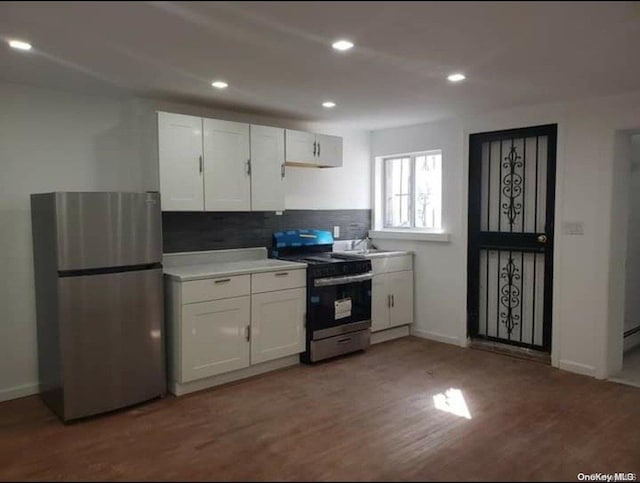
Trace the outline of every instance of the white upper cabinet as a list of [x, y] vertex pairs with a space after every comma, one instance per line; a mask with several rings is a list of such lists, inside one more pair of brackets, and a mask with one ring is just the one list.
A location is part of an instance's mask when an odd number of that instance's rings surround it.
[[310, 133], [306, 132], [286, 129], [285, 132], [285, 154], [287, 164], [294, 166], [340, 167], [343, 163], [343, 149], [341, 137]]
[[343, 139], [338, 136], [325, 135], [321, 134], [316, 134], [316, 140], [317, 156], [319, 161], [318, 165], [329, 167], [338, 167], [342, 166], [343, 154]]
[[249, 128], [248, 124], [204, 118], [203, 122], [204, 168], [205, 202], [204, 207], [205, 211], [251, 211], [251, 195], [250, 186], [251, 174]]
[[285, 130], [286, 152], [286, 162], [293, 164], [307, 164], [312, 165], [317, 163], [317, 151], [315, 138], [315, 134], [302, 131], [290, 130]]
[[203, 160], [202, 143], [202, 118], [170, 113], [158, 112], [158, 127], [159, 143], [158, 148], [161, 201], [162, 211], [202, 211], [204, 207]]
[[341, 167], [343, 157], [343, 142], [341, 137], [325, 135], [293, 130], [162, 112], [158, 112], [158, 135], [160, 190], [163, 211], [283, 211], [285, 207], [284, 179], [286, 174], [286, 165], [318, 167]]
[[251, 125], [250, 135], [251, 169], [251, 210], [256, 211], [283, 211], [285, 207], [284, 185], [285, 169], [285, 150], [284, 129], [271, 127]]

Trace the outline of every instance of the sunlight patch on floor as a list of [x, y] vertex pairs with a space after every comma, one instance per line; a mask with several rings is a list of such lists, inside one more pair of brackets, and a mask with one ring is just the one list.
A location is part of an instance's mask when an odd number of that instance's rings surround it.
[[451, 388], [443, 393], [433, 396], [434, 407], [439, 410], [453, 414], [468, 419], [472, 419], [463, 395], [462, 390]]

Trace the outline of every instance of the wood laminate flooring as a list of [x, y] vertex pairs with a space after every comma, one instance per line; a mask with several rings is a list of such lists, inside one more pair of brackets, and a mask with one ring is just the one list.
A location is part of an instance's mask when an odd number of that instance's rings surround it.
[[[34, 396], [0, 404], [0, 480], [455, 480], [575, 480], [578, 472], [640, 472], [640, 389], [568, 373], [535, 362], [408, 337], [372, 346], [368, 351], [312, 366], [298, 366], [178, 398], [171, 397], [65, 426]], [[460, 389], [471, 419], [435, 408], [434, 395], [441, 404], [449, 389]]]

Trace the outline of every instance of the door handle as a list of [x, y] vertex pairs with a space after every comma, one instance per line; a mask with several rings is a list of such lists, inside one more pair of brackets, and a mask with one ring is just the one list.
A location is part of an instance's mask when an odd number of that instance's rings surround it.
[[316, 155], [316, 146], [317, 144], [314, 140], [313, 147], [313, 154], [315, 158]]
[[283, 164], [285, 163], [281, 164], [281, 179], [284, 179], [285, 177], [285, 164]]
[[203, 173], [203, 159], [202, 155], [200, 156], [199, 157], [199, 173]]
[[248, 159], [247, 162], [247, 175], [251, 175], [251, 159]]
[[537, 241], [541, 243], [546, 243], [547, 241], [547, 236], [544, 234], [537, 236]]
[[389, 293], [387, 301], [387, 306], [390, 307], [391, 307], [391, 296]]
[[391, 307], [394, 307], [395, 305], [395, 301], [393, 293], [391, 296]]
[[321, 145], [318, 141], [318, 157], [320, 157], [320, 153]]
[[251, 338], [251, 327], [249, 324], [246, 328], [246, 341], [249, 342], [250, 342]]

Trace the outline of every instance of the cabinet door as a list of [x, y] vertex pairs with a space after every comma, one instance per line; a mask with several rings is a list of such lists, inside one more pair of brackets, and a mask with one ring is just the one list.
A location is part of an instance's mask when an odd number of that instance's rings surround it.
[[248, 328], [250, 324], [250, 297], [246, 296], [215, 301], [183, 305], [182, 314], [181, 347], [182, 353], [182, 383], [243, 368], [248, 367], [250, 362], [250, 345], [248, 339]]
[[285, 160], [284, 151], [284, 129], [278, 128], [252, 125], [250, 133], [251, 157], [252, 172], [251, 177], [251, 210], [256, 211], [284, 211], [284, 164]]
[[390, 312], [390, 326], [395, 326], [413, 323], [413, 271], [402, 271], [387, 274], [389, 287], [389, 290], [392, 296], [392, 300]]
[[305, 348], [305, 326], [306, 288], [299, 288], [252, 295], [251, 348], [251, 363], [255, 364], [303, 352]]
[[286, 161], [289, 163], [308, 164], [314, 165], [318, 163], [317, 153], [316, 138], [315, 134], [302, 131], [290, 130], [285, 130], [285, 147]]
[[342, 137], [318, 134], [316, 136], [318, 163], [322, 166], [341, 167], [343, 163], [343, 141]]
[[372, 323], [371, 330], [374, 331], [385, 329], [389, 327], [390, 298], [387, 274], [381, 274], [377, 275], [374, 275], [372, 282]]
[[248, 124], [210, 119], [203, 119], [204, 143], [204, 175], [205, 211], [250, 211], [250, 178], [249, 161], [250, 157], [249, 128]]
[[159, 173], [162, 211], [200, 211], [204, 210], [202, 151], [202, 118], [162, 112], [158, 112], [158, 139]]

